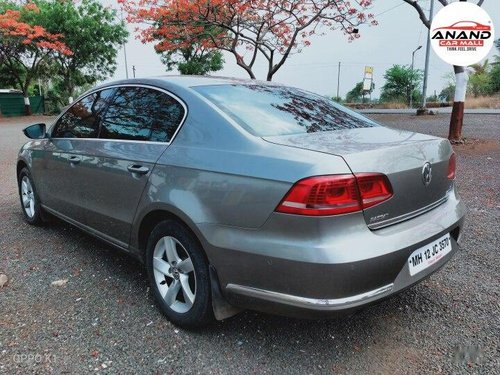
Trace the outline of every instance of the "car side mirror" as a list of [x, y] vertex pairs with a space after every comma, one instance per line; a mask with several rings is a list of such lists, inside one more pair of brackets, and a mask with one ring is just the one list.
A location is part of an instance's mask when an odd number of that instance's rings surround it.
[[46, 137], [46, 125], [43, 123], [39, 123], [28, 126], [24, 130], [23, 128], [23, 132], [28, 138], [33, 139], [42, 139]]

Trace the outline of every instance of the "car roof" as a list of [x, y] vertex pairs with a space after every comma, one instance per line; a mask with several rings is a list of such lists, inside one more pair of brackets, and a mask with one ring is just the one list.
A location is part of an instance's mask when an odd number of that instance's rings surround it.
[[148, 84], [155, 83], [159, 85], [166, 84], [170, 86], [175, 86], [180, 88], [187, 89], [198, 86], [211, 85], [236, 84], [243, 85], [254, 84], [273, 86], [282, 86], [282, 85], [272, 82], [238, 78], [231, 77], [209, 76], [185, 75], [166, 75], [162, 76], [142, 78], [128, 79], [109, 82], [99, 86], [98, 88], [104, 88], [108, 86], [134, 84]]
[[253, 83], [266, 84], [270, 84], [269, 82], [238, 78], [231, 77], [213, 76], [180, 75], [166, 75], [168, 76], [154, 77], [185, 87], [190, 87], [204, 85], [231, 84], [249, 84]]

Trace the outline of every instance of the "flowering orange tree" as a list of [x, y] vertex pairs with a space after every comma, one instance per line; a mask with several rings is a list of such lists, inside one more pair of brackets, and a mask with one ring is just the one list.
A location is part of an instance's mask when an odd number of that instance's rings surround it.
[[198, 45], [207, 48], [227, 51], [234, 55], [237, 64], [245, 70], [251, 78], [255, 78], [253, 68], [258, 55], [267, 59], [267, 80], [272, 80], [273, 75], [280, 69], [291, 54], [300, 52], [311, 43], [310, 39], [313, 35], [324, 33], [326, 29], [340, 29], [351, 41], [360, 36], [357, 27], [364, 23], [376, 24], [373, 14], [367, 12], [373, 0], [181, 0], [118, 0], [129, 14], [128, 21], [148, 25], [138, 29], [140, 39], [144, 42], [155, 42], [156, 51], [166, 51]]
[[12, 3], [2, 3], [6, 8], [0, 10], [0, 64], [3, 72], [8, 72], [11, 76], [10, 78], [23, 93], [25, 100], [26, 113], [30, 115], [31, 111], [28, 95], [29, 86], [36, 77], [41, 67], [48, 57], [56, 52], [65, 55], [71, 55], [72, 53], [67, 47], [62, 40], [62, 35], [49, 33], [45, 29], [34, 22], [35, 16], [39, 11], [38, 7], [32, 3], [19, 7]]

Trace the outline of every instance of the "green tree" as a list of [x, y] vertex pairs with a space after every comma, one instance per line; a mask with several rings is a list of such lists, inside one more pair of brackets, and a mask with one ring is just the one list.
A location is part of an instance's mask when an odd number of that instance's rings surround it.
[[192, 46], [192, 47], [166, 51], [156, 51], [160, 54], [162, 63], [165, 64], [167, 72], [176, 68], [182, 75], [204, 75], [211, 72], [222, 70], [224, 61], [221, 51], [206, 49], [205, 48]]
[[490, 70], [490, 64], [487, 58], [483, 63], [473, 64], [468, 68], [469, 78], [467, 89], [470, 95], [475, 96], [473, 97], [488, 95], [491, 93], [490, 79], [491, 79], [489, 72]]
[[353, 103], [361, 101], [361, 100], [363, 93], [363, 82], [360, 82], [355, 85], [355, 87], [346, 94], [346, 102], [349, 103]]
[[433, 94], [433, 95], [427, 97], [427, 102], [437, 102], [439, 98], [437, 94]]
[[46, 28], [51, 33], [64, 35], [64, 40], [67, 46], [73, 51], [72, 55], [58, 54], [56, 59], [52, 61], [49, 70], [60, 79], [55, 82], [58, 86], [59, 100], [66, 105], [68, 99], [74, 96], [78, 87], [89, 86], [112, 75], [116, 69], [116, 58], [119, 48], [127, 39], [128, 33], [123, 22], [117, 20], [116, 11], [104, 6], [97, 0], [82, 0], [78, 2], [67, 0], [33, 0], [40, 10], [36, 16], [38, 22]]
[[[23, 74], [22, 68], [19, 64], [15, 64], [11, 67], [9, 67], [5, 64], [0, 64], [0, 88], [4, 89], [5, 88], [10, 88], [12, 89], [18, 86], [15, 78], [16, 75], [22, 78]], [[12, 70], [16, 70], [16, 74], [12, 74]]]
[[496, 94], [500, 94], [500, 61], [498, 62], [493, 64], [493, 66], [490, 72], [489, 73], [490, 78], [489, 83], [489, 88], [491, 93]]
[[[500, 94], [500, 56], [498, 55], [494, 56], [495, 61], [491, 64], [491, 68], [489, 72], [489, 80], [490, 92], [494, 94]], [[500, 51], [500, 39], [498, 39], [495, 43], [497, 49]]]
[[363, 102], [367, 102], [368, 98], [365, 99], [364, 95], [368, 95], [372, 93], [375, 88], [375, 85], [372, 81], [371, 87], [372, 88], [368, 91], [363, 90], [363, 82], [358, 82], [353, 89], [346, 94], [346, 102], [348, 103]]
[[454, 97], [455, 89], [455, 85], [451, 83], [449, 83], [445, 88], [444, 87], [438, 96], [439, 98], [440, 99], [444, 101], [449, 102], [453, 101]]
[[387, 102], [391, 101], [406, 102], [409, 106], [411, 97], [414, 102], [419, 102], [420, 96], [420, 85], [422, 81], [423, 74], [421, 70], [413, 69], [409, 66], [398, 65], [394, 65], [386, 71], [384, 75], [386, 82], [382, 88], [381, 97], [381, 101]]
[[[155, 46], [155, 51], [160, 55], [162, 63], [166, 66], [166, 70], [169, 71], [176, 69], [183, 75], [204, 75], [208, 73], [218, 71], [223, 68], [224, 61], [222, 53], [218, 50], [209, 46], [210, 40], [216, 36], [225, 34], [224, 30], [218, 27], [203, 27], [196, 41], [186, 40], [186, 34], [178, 34], [176, 38], [170, 39], [166, 42], [161, 42]], [[165, 37], [154, 32], [151, 36], [157, 40], [161, 40]], [[177, 45], [179, 48], [169, 48], [165, 49], [165, 43]]]

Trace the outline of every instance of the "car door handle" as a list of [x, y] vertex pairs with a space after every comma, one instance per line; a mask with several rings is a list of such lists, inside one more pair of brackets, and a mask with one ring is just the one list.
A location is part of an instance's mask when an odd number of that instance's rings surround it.
[[143, 175], [148, 173], [149, 172], [149, 168], [141, 165], [136, 164], [132, 164], [127, 167], [128, 171], [134, 174], [138, 174]]
[[80, 163], [81, 159], [81, 157], [77, 156], [73, 156], [75, 155], [71, 156], [70, 155], [69, 159], [68, 159], [71, 164], [76, 164]]

